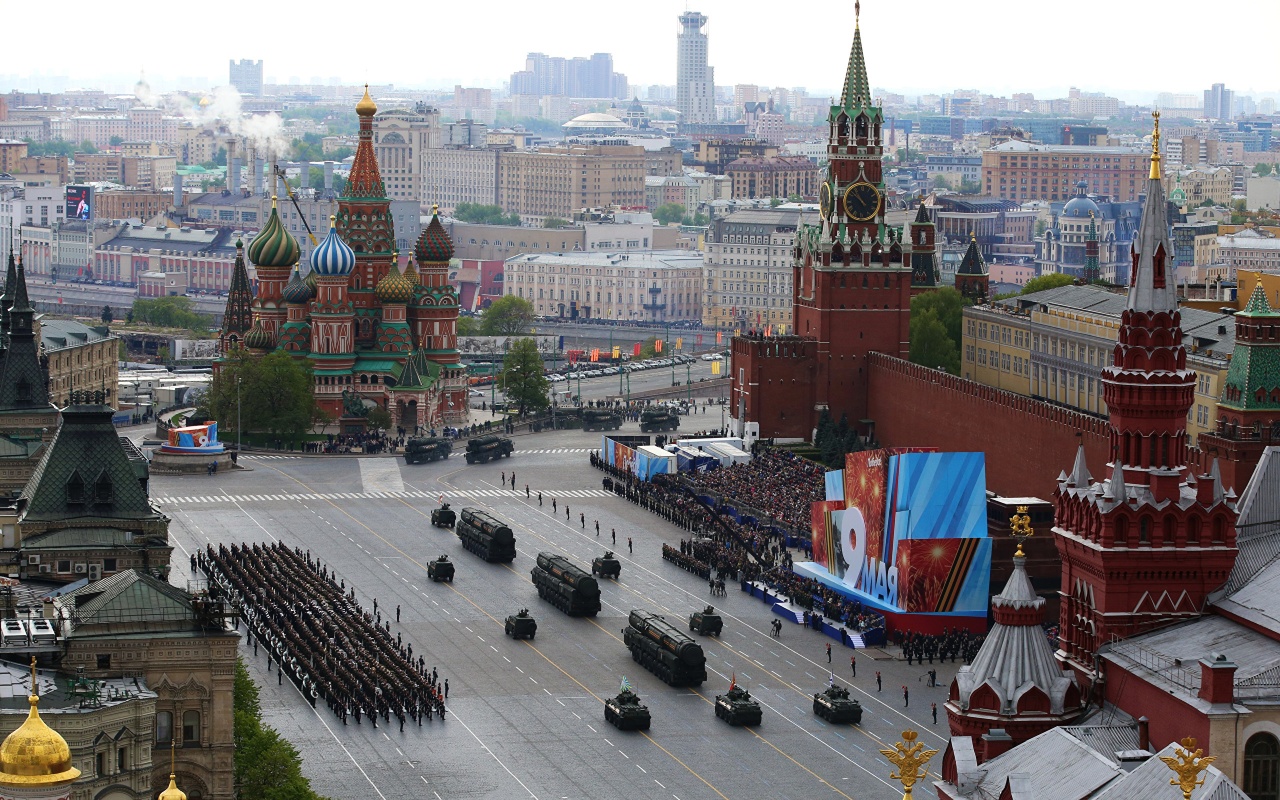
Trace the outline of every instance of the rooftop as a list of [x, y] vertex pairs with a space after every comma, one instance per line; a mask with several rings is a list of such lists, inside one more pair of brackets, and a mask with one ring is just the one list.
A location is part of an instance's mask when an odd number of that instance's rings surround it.
[[[1035, 152], [1066, 153], [1096, 155], [1149, 155], [1149, 149], [1138, 147], [1106, 147], [1075, 145], [1059, 145], [1032, 143], [1016, 140], [1010, 140], [990, 148], [987, 152], [1008, 153]], [[1145, 169], [1148, 165], [1144, 162], [1141, 166]]]
[[115, 338], [106, 326], [88, 326], [74, 320], [56, 319], [42, 316], [39, 321], [42, 350], [46, 354], [95, 342]]
[[507, 259], [506, 264], [536, 264], [599, 267], [623, 266], [641, 268], [665, 269], [692, 268], [701, 267], [703, 260], [702, 253], [679, 250], [656, 250], [608, 253], [588, 252], [575, 253], [521, 254]]

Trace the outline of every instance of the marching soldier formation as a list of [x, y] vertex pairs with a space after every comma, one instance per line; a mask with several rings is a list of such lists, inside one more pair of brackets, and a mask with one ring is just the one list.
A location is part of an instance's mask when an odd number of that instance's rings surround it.
[[280, 683], [287, 675], [314, 707], [320, 699], [346, 724], [349, 716], [358, 724], [367, 717], [376, 728], [380, 716], [386, 725], [395, 717], [403, 731], [406, 720], [421, 722], [446, 715], [447, 679], [442, 685], [435, 667], [428, 669], [421, 655], [414, 661], [412, 645], [402, 646], [401, 637], [390, 633], [390, 621], [383, 622], [375, 602], [373, 615], [362, 609], [355, 599], [355, 593], [309, 553], [277, 543], [269, 545], [219, 545], [197, 554], [197, 564], [214, 585], [239, 603], [248, 628], [248, 641], [256, 655], [259, 643], [266, 647], [269, 671], [274, 663]]

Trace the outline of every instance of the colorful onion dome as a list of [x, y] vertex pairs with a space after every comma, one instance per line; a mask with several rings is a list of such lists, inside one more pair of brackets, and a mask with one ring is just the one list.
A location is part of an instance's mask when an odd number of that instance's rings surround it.
[[355, 253], [339, 236], [336, 230], [336, 217], [330, 217], [331, 226], [327, 236], [311, 253], [310, 264], [312, 271], [320, 276], [345, 276], [350, 274], [356, 263]]
[[279, 217], [275, 198], [273, 198], [271, 214], [265, 225], [249, 245], [248, 254], [252, 263], [259, 268], [290, 267], [297, 263], [300, 255], [300, 248], [296, 239], [286, 230]]
[[274, 349], [276, 344], [274, 335], [263, 327], [260, 319], [256, 319], [249, 331], [245, 333], [244, 342], [245, 347], [251, 350], [257, 350], [266, 351]]
[[303, 279], [303, 283], [310, 289], [312, 299], [318, 295], [318, 275], [313, 271], [309, 271]]
[[365, 84], [365, 89], [363, 97], [357, 104], [355, 109], [358, 115], [364, 117], [370, 117], [376, 114], [377, 110], [376, 104], [369, 95], [368, 84]]
[[454, 250], [451, 240], [440, 221], [438, 215], [438, 206], [433, 206], [433, 216], [428, 226], [422, 231], [415, 248], [415, 254], [419, 263], [428, 264], [448, 263], [453, 256]]
[[28, 717], [21, 726], [8, 735], [0, 746], [0, 786], [13, 787], [38, 787], [71, 782], [80, 776], [80, 770], [73, 767], [70, 749], [64, 738], [42, 721], [38, 711], [39, 698], [36, 691], [34, 658], [32, 664], [32, 694], [27, 698], [30, 706]]
[[289, 281], [282, 291], [282, 296], [285, 302], [291, 304], [306, 304], [314, 295], [313, 290], [302, 278], [299, 270], [295, 267]]
[[389, 271], [378, 283], [376, 287], [376, 293], [380, 301], [385, 304], [390, 303], [403, 304], [409, 302], [413, 295], [415, 284], [409, 281], [397, 268], [396, 264], [393, 262]]

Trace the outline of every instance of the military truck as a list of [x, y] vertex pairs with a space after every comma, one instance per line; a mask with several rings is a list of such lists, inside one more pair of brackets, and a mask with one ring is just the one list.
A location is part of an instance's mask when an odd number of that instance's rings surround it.
[[633, 659], [671, 686], [698, 686], [707, 679], [705, 655], [700, 645], [661, 616], [637, 609], [630, 612], [627, 628], [623, 629], [624, 643], [630, 648]]
[[735, 681], [725, 695], [716, 695], [715, 710], [716, 716], [731, 725], [760, 725], [762, 721], [762, 710], [760, 704], [752, 698], [748, 690], [738, 687]]
[[469, 439], [465, 456], [467, 464], [485, 463], [505, 456], [510, 457], [515, 449], [511, 439], [490, 434]]
[[428, 563], [427, 568], [428, 577], [435, 582], [453, 581], [455, 569], [453, 564], [447, 555], [440, 555], [437, 560]]
[[426, 438], [421, 437], [409, 439], [405, 447], [404, 456], [406, 463], [411, 465], [425, 462], [429, 463], [448, 458], [452, 452], [452, 442], [444, 438]]
[[605, 720], [621, 730], [649, 730], [651, 719], [648, 707], [640, 703], [640, 698], [628, 688], [624, 688], [619, 694], [606, 700], [605, 707]]
[[562, 556], [547, 552], [540, 552], [536, 558], [536, 563], [531, 572], [532, 581], [537, 588], [539, 596], [569, 616], [594, 616], [601, 610], [600, 593], [596, 579]]
[[719, 637], [723, 627], [723, 621], [720, 615], [716, 614], [713, 606], [708, 605], [704, 610], [697, 611], [690, 615], [689, 622], [689, 630], [702, 635], [711, 635]]
[[606, 551], [604, 556], [594, 558], [592, 564], [592, 574], [597, 575], [602, 578], [611, 578], [615, 580], [620, 576], [621, 564], [612, 551]]
[[515, 538], [509, 526], [483, 511], [473, 508], [464, 508], [455, 526], [455, 532], [462, 542], [464, 548], [489, 562], [512, 562], [516, 553]]
[[432, 526], [452, 529], [456, 521], [456, 512], [453, 511], [448, 503], [443, 503], [440, 507], [432, 510], [430, 519]]
[[850, 698], [848, 690], [836, 684], [832, 683], [822, 694], [813, 694], [813, 712], [818, 716], [830, 722], [838, 724], [850, 723], [859, 724], [862, 716], [862, 708], [858, 701]]
[[505, 621], [505, 634], [515, 639], [526, 638], [531, 640], [535, 638], [537, 627], [536, 621], [531, 615], [527, 608], [520, 610], [517, 614], [508, 616]]
[[679, 427], [679, 417], [674, 410], [668, 407], [658, 407], [645, 409], [641, 414], [640, 427], [641, 432], [668, 431], [676, 431]]
[[615, 410], [600, 408], [584, 408], [581, 413], [583, 431], [603, 431], [620, 429], [623, 421], [622, 415]]

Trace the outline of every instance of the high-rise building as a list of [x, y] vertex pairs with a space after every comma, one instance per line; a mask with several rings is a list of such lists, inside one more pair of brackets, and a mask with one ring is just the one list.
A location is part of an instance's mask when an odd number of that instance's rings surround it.
[[628, 207], [645, 206], [645, 152], [640, 146], [567, 144], [533, 151], [515, 151], [503, 154], [498, 162], [498, 204], [506, 211], [537, 221], [549, 217], [570, 218], [573, 213], [589, 208]]
[[1203, 113], [1206, 118], [1216, 120], [1230, 120], [1233, 116], [1233, 101], [1234, 93], [1226, 88], [1223, 83], [1213, 84], [1211, 88], [1204, 91], [1204, 102]]
[[229, 83], [243, 95], [259, 97], [263, 94], [263, 60], [252, 61], [247, 59], [242, 59], [238, 62], [233, 60], [229, 61]]
[[678, 35], [677, 88], [677, 109], [682, 124], [708, 124], [716, 122], [714, 77], [714, 69], [708, 65], [708, 36], [701, 31], [709, 19], [702, 13], [689, 11], [680, 16], [681, 31]]
[[374, 147], [388, 197], [393, 200], [406, 200], [428, 204], [431, 200], [423, 196], [424, 186], [423, 175], [426, 150], [441, 147], [442, 133], [439, 110], [421, 103], [414, 110], [392, 109], [382, 111], [374, 117]]
[[628, 86], [625, 74], [614, 72], [612, 55], [608, 53], [595, 53], [590, 58], [578, 57], [568, 59], [548, 56], [542, 53], [528, 53], [525, 69], [512, 74], [509, 88], [511, 95], [556, 95], [577, 97], [626, 99]]

